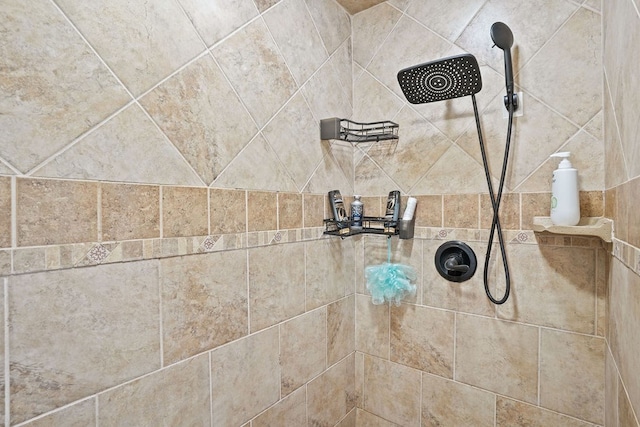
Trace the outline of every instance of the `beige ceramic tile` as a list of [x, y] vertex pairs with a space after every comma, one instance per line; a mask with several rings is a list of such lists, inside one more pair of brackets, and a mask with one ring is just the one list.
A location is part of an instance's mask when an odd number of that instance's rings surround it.
[[355, 344], [356, 350], [379, 357], [388, 358], [390, 349], [390, 331], [389, 327], [390, 309], [387, 304], [379, 305], [373, 305], [369, 296], [361, 295], [356, 295], [356, 311], [355, 315], [356, 319]]
[[17, 246], [27, 246], [89, 242], [97, 240], [98, 235], [97, 224], [97, 213], [98, 187], [96, 183], [67, 181], [28, 179], [18, 178], [16, 186], [16, 202]]
[[636, 328], [640, 321], [640, 277], [627, 268], [616, 258], [612, 258], [611, 273], [609, 285], [609, 333], [608, 342], [620, 373], [621, 380], [625, 384], [631, 405], [635, 408], [640, 408], [640, 383], [636, 381], [640, 366], [640, 359], [636, 350], [640, 344]]
[[619, 424], [621, 426], [625, 426], [636, 427], [640, 425], [634, 413], [632, 405], [629, 400], [622, 383], [618, 383], [618, 408], [617, 408]]
[[339, 2], [350, 14], [354, 15], [358, 13], [376, 5], [382, 2], [384, 0], [339, 0]]
[[171, 258], [161, 260], [161, 280], [163, 323], [163, 340], [164, 362], [167, 365], [242, 337], [248, 333], [248, 309], [246, 261], [246, 251], [225, 251], [217, 253]]
[[421, 195], [415, 197], [417, 200], [415, 215], [415, 225], [422, 227], [442, 227], [442, 195]]
[[255, 20], [218, 46], [214, 47], [212, 51], [226, 75], [253, 117], [261, 128], [296, 91], [296, 84], [277, 46], [269, 34], [267, 27], [262, 20]]
[[300, 426], [307, 425], [306, 404], [306, 387], [301, 387], [252, 420], [251, 427], [291, 426]]
[[122, 386], [98, 395], [98, 421], [100, 426], [143, 425], [206, 425], [211, 423], [209, 367], [209, 357], [205, 354], [182, 363], [177, 364]]
[[303, 188], [307, 181], [323, 158], [326, 149], [320, 141], [318, 130], [318, 124], [302, 95], [298, 94], [292, 98], [282, 110], [278, 112], [274, 118], [263, 130], [263, 134], [290, 174], [298, 188]]
[[248, 145], [229, 165], [218, 177], [214, 182], [214, 186], [226, 188], [242, 188], [258, 190], [295, 192], [299, 190], [283, 163], [279, 159], [278, 154], [269, 144], [262, 135], [258, 135]]
[[451, 312], [412, 305], [404, 304], [399, 307], [391, 307], [390, 360], [427, 372], [448, 378], [453, 378], [454, 350], [454, 314]]
[[[315, 117], [320, 119], [334, 117], [343, 118], [347, 118], [351, 116], [352, 108], [352, 91], [350, 57], [344, 49], [337, 52], [330, 61], [324, 64], [302, 87], [302, 91]], [[317, 125], [312, 128], [315, 132], [314, 141], [317, 137]], [[349, 61], [349, 64], [342, 64], [340, 61]], [[349, 82], [344, 81], [347, 75], [349, 76]], [[348, 70], [343, 70], [345, 65], [349, 66]], [[336, 88], [341, 88], [337, 92]]]
[[308, 425], [329, 426], [333, 426], [355, 407], [356, 401], [354, 383], [355, 379], [354, 362], [354, 356], [349, 356], [330, 368], [313, 380], [307, 386], [307, 407]]
[[422, 426], [440, 426], [444, 425], [459, 426], [479, 426], [493, 427], [495, 412], [495, 395], [466, 385], [441, 378], [433, 375], [422, 374]]
[[163, 237], [201, 236], [208, 234], [208, 190], [205, 188], [181, 187], [162, 187], [162, 213]]
[[580, 191], [580, 213], [582, 217], [602, 217], [604, 214], [604, 193], [601, 191]]
[[336, 72], [338, 78], [344, 91], [344, 95], [350, 105], [353, 105], [353, 78], [355, 75], [353, 72], [353, 62], [352, 39], [349, 38], [334, 52], [329, 61], [333, 66]]
[[629, 214], [628, 217], [628, 243], [636, 247], [640, 247], [640, 215], [637, 214], [640, 212], [640, 201], [638, 196], [640, 193], [640, 176], [626, 183], [628, 187], [628, 197], [627, 201]]
[[259, 231], [273, 230], [277, 229], [277, 193], [266, 192], [250, 191], [247, 197], [247, 206], [248, 232]]
[[206, 184], [211, 184], [222, 171], [254, 136], [257, 130], [249, 115], [235, 94], [219, 68], [210, 56], [206, 55], [185, 68], [141, 99], [141, 103]]
[[319, 227], [323, 226], [323, 219], [328, 218], [325, 214], [325, 201], [326, 195], [303, 194], [303, 205], [304, 210], [303, 217], [303, 227]]
[[618, 407], [618, 372], [612, 355], [608, 347], [605, 350], [605, 405], [605, 426], [618, 426], [618, 415], [617, 411]]
[[71, 427], [83, 427], [96, 425], [96, 398], [80, 401], [80, 402], [56, 412], [54, 412], [44, 417], [28, 423], [24, 424], [27, 427], [48, 427], [56, 425], [63, 425]]
[[616, 210], [617, 206], [616, 205], [617, 187], [606, 189], [604, 197], [605, 207], [605, 211], [604, 216], [611, 219], [614, 219], [614, 224], [617, 214]]
[[321, 38], [311, 16], [304, 0], [284, 0], [262, 15], [290, 70], [300, 86], [325, 62], [328, 57]]
[[160, 363], [158, 278], [157, 263], [148, 261], [134, 263], [114, 264], [90, 268], [66, 270], [12, 277], [9, 283], [9, 300], [11, 384], [12, 390], [11, 411], [12, 423], [17, 423], [159, 368]]
[[357, 427], [357, 408], [353, 408], [338, 424], [337, 422], [336, 427]]
[[155, 186], [119, 184], [101, 184], [102, 241], [125, 240], [160, 237], [160, 212], [159, 187]]
[[615, 227], [614, 234], [616, 238], [625, 241], [629, 241], [628, 233], [629, 227], [630, 197], [629, 188], [630, 184], [627, 182], [617, 187], [616, 194], [616, 210], [617, 216], [614, 223]]
[[81, 3], [65, 0], [57, 3], [116, 74], [135, 95], [139, 95], [203, 51], [205, 47], [190, 22], [177, 3], [170, 3], [159, 5], [146, 5], [124, 1]]
[[538, 216], [550, 216], [550, 207], [551, 193], [521, 193], [522, 203], [522, 230], [531, 230], [533, 223], [533, 217]]
[[404, 426], [413, 426], [418, 425], [420, 417], [421, 376], [420, 371], [398, 364], [374, 357], [366, 356], [364, 371], [364, 402], [363, 409], [385, 419]]
[[11, 238], [12, 234], [11, 227], [11, 202], [12, 198], [11, 193], [11, 177], [0, 177], [0, 247], [5, 248], [11, 247]]
[[[501, 200], [499, 214], [500, 220], [500, 224], [503, 230], [520, 230], [520, 193], [504, 193]], [[489, 194], [482, 194], [480, 197], [480, 227], [486, 229], [490, 229], [494, 213]]]
[[[589, 334], [595, 333], [595, 301], [596, 295], [595, 268], [596, 256], [594, 248], [564, 247], [510, 244], [507, 251], [513, 288], [509, 300], [498, 308], [498, 316], [501, 318]], [[504, 284], [504, 276], [497, 272], [497, 279], [500, 284]]]
[[278, 3], [279, 3], [280, 0], [254, 0], [254, 2], [258, 8], [261, 13]]
[[410, 108], [403, 108], [394, 119], [403, 131], [400, 139], [383, 141], [373, 144], [367, 154], [403, 189], [411, 189], [416, 183], [437, 161], [448, 149], [451, 145], [449, 139], [427, 121]]
[[271, 328], [217, 349], [211, 352], [211, 381], [213, 404], [213, 425], [241, 425], [279, 400], [280, 394], [280, 370], [278, 360], [278, 343], [279, 337], [278, 328]]
[[[601, 107], [602, 78], [601, 16], [582, 7], [578, 12], [569, 19], [563, 26], [522, 70], [518, 77], [520, 84], [557, 110], [582, 126], [595, 115]], [[550, 79], [554, 80], [554, 89], [550, 91], [548, 83]], [[556, 71], [551, 70], [550, 63], [557, 64]]]
[[443, 219], [444, 227], [463, 228], [478, 228], [479, 198], [477, 194], [445, 194], [443, 197]]
[[300, 243], [284, 244], [257, 248], [249, 250], [249, 281], [250, 331], [254, 332], [301, 314], [305, 311], [304, 266], [304, 244]]
[[327, 306], [327, 364], [332, 365], [353, 352], [355, 349], [355, 296], [352, 295]]
[[455, 380], [527, 402], [537, 403], [538, 381], [538, 328], [480, 317], [458, 314], [456, 320], [456, 353]]
[[84, 137], [70, 148], [57, 156], [36, 171], [34, 175], [43, 177], [88, 179], [104, 181], [190, 185], [201, 185], [202, 181], [167, 138], [138, 106], [134, 104], [122, 111], [103, 125]]
[[356, 427], [397, 427], [398, 425], [370, 413], [359, 408], [358, 407], [357, 414]]
[[326, 310], [322, 308], [305, 314], [282, 324], [280, 328], [280, 360], [282, 380], [281, 385], [281, 392], [283, 396], [289, 394], [310, 380], [324, 371], [327, 365], [327, 319]]
[[330, 55], [346, 40], [351, 36], [351, 23], [350, 16], [335, 2], [327, 0], [305, 0], [306, 4], [323, 41], [325, 47]]
[[470, 1], [460, 0], [456, 0], [452, 2], [444, 0], [440, 0], [426, 3], [412, 3], [407, 10], [407, 14], [450, 41], [454, 41], [464, 29], [471, 19], [478, 11], [485, 1], [479, 0]]
[[337, 301], [346, 295], [346, 289], [353, 289], [355, 255], [353, 242], [347, 239], [343, 240], [334, 237], [306, 243], [306, 306], [308, 310]]
[[[5, 330], [0, 333], [0, 338], [2, 341], [0, 344], [0, 363], [5, 364], [5, 358], [7, 355], [6, 351], [8, 350], [5, 346], [6, 341]], [[2, 320], [6, 318], [5, 313], [5, 300], [7, 297], [5, 290], [4, 292], [5, 286], [8, 282], [7, 279], [3, 279], [0, 283], [3, 287], [2, 295], [0, 298], [0, 303], [2, 303], [2, 307], [0, 309], [0, 315], [2, 316]], [[6, 395], [6, 391], [7, 389], [6, 385], [10, 379], [3, 374], [0, 378], [0, 398], [4, 399]], [[5, 424], [5, 407], [0, 409], [0, 419], [2, 419], [1, 424], [3, 427]]]
[[600, 338], [541, 329], [540, 358], [540, 405], [546, 408], [597, 424], [604, 424], [605, 399], [605, 340]]
[[375, 162], [374, 163], [370, 157], [364, 156], [361, 161], [356, 163], [354, 173], [355, 178], [354, 183], [354, 194], [366, 194], [383, 196], [388, 194], [391, 189], [397, 189], [397, 185], [393, 181]]
[[502, 397], [497, 397], [496, 410], [496, 427], [505, 427], [517, 425], [536, 427], [558, 426], [569, 427], [589, 427], [593, 424], [574, 419], [566, 416], [531, 405]]
[[604, 249], [597, 249], [596, 254], [596, 289], [597, 293], [596, 298], [596, 336], [607, 337], [608, 325], [608, 281], [610, 269], [611, 255]]
[[25, 173], [68, 144], [122, 106], [129, 100], [125, 90], [51, 2], [39, 1], [25, 3], [15, 0], [3, 2], [0, 20], [5, 23], [3, 41], [4, 52], [0, 61], [0, 66], [3, 70], [3, 81], [0, 99], [0, 109], [3, 113], [0, 125], [3, 130], [3, 136], [0, 140], [0, 155], [17, 169]]
[[364, 72], [361, 76], [354, 80], [354, 96], [353, 115], [351, 119], [357, 122], [371, 122], [389, 120], [397, 114], [404, 107], [401, 99], [396, 96], [386, 87], [382, 83], [369, 73]]
[[[487, 192], [487, 187], [485, 174], [481, 164], [460, 148], [454, 145], [449, 148], [438, 160], [422, 179], [421, 178], [411, 190], [411, 194], [441, 194], [476, 193]], [[451, 165], [456, 164], [455, 173], [452, 173]]]
[[278, 193], [277, 197], [278, 203], [278, 229], [293, 229], [302, 227], [302, 195], [293, 193]]
[[246, 232], [246, 192], [242, 190], [231, 190], [212, 188], [210, 190], [210, 212], [211, 234], [242, 233]]
[[211, 1], [203, 0], [179, 0], [196, 29], [209, 47], [242, 26], [258, 14], [258, 11], [253, 0], [234, 0], [231, 2], [227, 2], [220, 0]]

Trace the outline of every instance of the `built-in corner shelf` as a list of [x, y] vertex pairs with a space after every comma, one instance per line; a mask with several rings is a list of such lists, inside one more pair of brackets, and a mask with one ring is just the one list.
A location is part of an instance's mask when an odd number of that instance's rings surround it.
[[554, 225], [549, 217], [534, 217], [532, 229], [535, 232], [542, 232], [544, 231], [556, 234], [561, 234], [583, 236], [593, 236], [601, 238], [604, 242], [612, 242], [612, 220], [607, 218], [599, 217], [585, 217], [581, 218], [577, 226], [562, 226]]
[[389, 140], [398, 139], [398, 131], [399, 125], [390, 121], [385, 121], [366, 123], [355, 122], [347, 119], [331, 118], [327, 119], [322, 119], [320, 125], [321, 140], [328, 140], [332, 139], [348, 141], [354, 143]]

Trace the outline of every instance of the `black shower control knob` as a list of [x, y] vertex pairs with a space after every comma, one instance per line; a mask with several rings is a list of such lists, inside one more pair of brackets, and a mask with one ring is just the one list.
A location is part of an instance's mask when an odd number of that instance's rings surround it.
[[477, 265], [477, 260], [474, 252], [467, 244], [461, 241], [448, 241], [440, 246], [436, 252], [434, 261], [438, 273], [444, 278], [453, 282], [462, 282], [470, 279], [475, 273]]

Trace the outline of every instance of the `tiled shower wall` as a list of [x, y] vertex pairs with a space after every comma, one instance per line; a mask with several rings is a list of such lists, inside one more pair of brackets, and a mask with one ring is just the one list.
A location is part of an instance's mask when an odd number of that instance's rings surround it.
[[319, 119], [352, 115], [351, 27], [349, 15], [334, 0], [244, 0], [222, 1], [165, 0], [154, 2], [37, 0], [33, 2], [7, 1], [0, 6], [0, 205], [0, 274], [2, 286], [1, 393], [1, 425], [265, 425], [334, 425], [355, 420], [354, 372], [355, 242], [320, 238], [327, 190], [353, 191], [352, 146], [318, 139]]
[[[512, 2], [499, 0], [455, 2], [390, 0], [353, 16], [354, 119], [390, 119], [400, 124], [399, 141], [357, 145], [354, 158], [356, 193], [383, 196], [393, 187], [419, 198], [416, 239], [395, 245], [392, 260], [416, 267], [420, 278], [416, 297], [398, 307], [372, 306], [361, 273], [364, 267], [386, 259], [385, 244], [378, 239], [365, 238], [357, 245], [356, 330], [356, 385], [362, 425], [466, 425], [481, 426], [544, 425], [603, 425], [605, 421], [605, 389], [607, 269], [611, 247], [598, 239], [531, 233], [533, 216], [549, 216], [550, 177], [558, 162], [548, 156], [557, 151], [572, 151], [572, 162], [580, 172], [582, 216], [604, 215], [604, 172], [601, 1], [554, 1]], [[484, 87], [477, 97], [488, 156], [496, 189], [505, 144], [507, 121], [503, 116], [504, 70], [502, 50], [491, 48], [490, 27], [496, 20], [508, 23], [516, 40], [512, 50], [516, 89], [523, 92], [523, 116], [515, 119], [502, 213], [512, 285], [510, 299], [502, 306], [491, 305], [484, 293], [482, 277], [491, 213], [471, 102], [469, 97], [426, 105], [408, 105], [397, 83], [396, 72], [405, 67], [468, 51], [479, 60]], [[478, 270], [472, 280], [459, 284], [444, 281], [436, 272], [433, 259], [439, 245], [450, 239], [468, 241], [478, 257]], [[502, 297], [505, 282], [500, 253], [494, 248], [489, 265], [489, 284], [494, 296]], [[380, 201], [371, 196], [364, 205], [379, 212]]]
[[640, 339], [637, 331], [640, 324], [640, 216], [638, 212], [640, 196], [640, 136], [638, 130], [640, 83], [637, 71], [632, 64], [640, 59], [637, 43], [640, 39], [640, 3], [633, 0], [620, 0], [612, 2], [603, 2], [604, 64], [604, 102], [606, 162], [605, 186], [607, 215], [615, 219], [615, 236], [609, 284], [609, 319], [607, 361], [607, 425], [637, 426], [640, 415], [640, 357]]
[[[196, 423], [213, 421], [214, 425], [302, 425], [306, 419], [319, 425], [423, 425], [452, 422], [464, 425], [507, 425], [534, 422], [544, 425], [601, 425], [613, 415], [623, 426], [633, 407], [634, 337], [633, 272], [623, 267], [597, 239], [543, 236], [530, 232], [532, 216], [547, 214], [552, 152], [570, 150], [581, 173], [583, 215], [601, 216], [604, 210], [605, 152], [603, 142], [601, 17], [600, 1], [529, 2], [515, 7], [508, 1], [457, 2], [392, 0], [350, 18], [331, 0], [201, 2], [182, 0], [142, 7], [123, 2], [38, 1], [3, 5], [2, 74], [0, 161], [0, 270], [4, 281], [6, 362], [11, 382], [4, 418], [17, 422], [45, 413], [31, 424], [114, 422], [155, 423], [158, 418], [190, 414]], [[478, 97], [494, 178], [501, 159], [506, 122], [502, 117], [502, 52], [490, 47], [489, 26], [500, 19], [513, 29], [516, 84], [524, 93], [524, 116], [516, 120], [512, 158], [503, 210], [514, 287], [510, 301], [497, 309], [483, 295], [480, 271], [471, 282], [453, 286], [435, 274], [432, 258], [442, 240], [468, 240], [483, 263], [489, 209], [469, 99], [418, 107], [406, 105], [394, 79], [399, 68], [467, 50], [480, 59], [485, 87]], [[363, 268], [386, 259], [385, 239], [318, 240], [326, 190], [364, 193], [369, 215], [380, 211], [386, 192], [396, 188], [419, 197], [416, 240], [394, 243], [393, 260], [414, 265], [420, 272], [417, 297], [399, 308], [372, 306], [364, 288]], [[317, 139], [319, 118], [351, 115], [357, 120], [392, 119], [400, 123], [401, 137], [397, 144], [382, 143], [352, 147]], [[625, 307], [609, 323], [621, 325], [607, 349], [606, 272], [609, 263], [621, 286], [610, 291]], [[629, 177], [608, 185], [607, 208], [617, 195], [616, 216], [631, 219]], [[494, 254], [490, 276], [494, 293], [500, 294], [504, 285], [498, 256]], [[633, 2], [628, 10], [616, 10], [616, 22], [632, 22]], [[627, 261], [639, 251], [619, 242], [620, 259]], [[607, 161], [623, 158], [607, 146]], [[620, 47], [628, 32], [615, 33]]]

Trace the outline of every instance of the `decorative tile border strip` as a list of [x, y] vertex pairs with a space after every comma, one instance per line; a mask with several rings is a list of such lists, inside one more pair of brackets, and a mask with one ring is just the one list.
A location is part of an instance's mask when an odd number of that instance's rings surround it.
[[613, 246], [612, 255], [619, 260], [632, 271], [636, 274], [640, 276], [640, 248], [637, 248], [624, 241], [614, 238], [613, 241]]
[[[0, 276], [73, 268], [113, 263], [165, 258], [239, 249], [245, 249], [280, 244], [318, 240], [324, 238], [336, 238], [331, 236], [325, 236], [323, 227], [308, 228], [174, 238], [160, 238], [111, 242], [101, 242], [4, 249], [0, 249]], [[505, 230], [505, 240], [511, 244], [588, 247], [607, 247], [599, 238], [553, 235], [545, 233], [535, 233], [530, 230]], [[489, 229], [462, 229], [435, 227], [415, 227], [414, 239], [423, 240], [456, 240], [482, 242], [487, 242], [489, 237]], [[640, 275], [640, 250], [618, 240], [614, 240], [613, 254]], [[383, 236], [366, 235], [377, 238], [387, 238]]]

